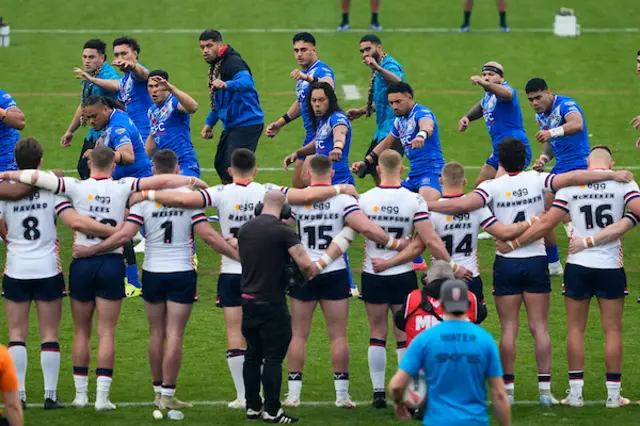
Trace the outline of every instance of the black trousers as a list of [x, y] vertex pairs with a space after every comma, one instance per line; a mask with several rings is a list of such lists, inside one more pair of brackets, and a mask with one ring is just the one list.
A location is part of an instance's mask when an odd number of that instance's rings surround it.
[[77, 167], [78, 172], [81, 180], [85, 180], [89, 178], [90, 174], [90, 170], [88, 166], [88, 160], [82, 157], [87, 150], [95, 148], [96, 140], [94, 140], [88, 136], [87, 136], [84, 141], [80, 155]]
[[[274, 417], [280, 409], [280, 397], [282, 381], [282, 363], [286, 355], [292, 335], [291, 326], [291, 318], [286, 303], [272, 304], [249, 301], [243, 301], [242, 333], [246, 339], [247, 345], [243, 370], [247, 408], [258, 411], [262, 408], [262, 402], [260, 396], [260, 385], [261, 379], [264, 391], [264, 410]], [[261, 366], [263, 366], [262, 377], [261, 374]]]
[[231, 156], [234, 150], [240, 148], [246, 148], [253, 152], [257, 150], [258, 141], [262, 133], [264, 127], [261, 123], [260, 125], [256, 125], [225, 130], [221, 134], [214, 162], [215, 168], [223, 184], [231, 183], [232, 179], [227, 170], [231, 165]]

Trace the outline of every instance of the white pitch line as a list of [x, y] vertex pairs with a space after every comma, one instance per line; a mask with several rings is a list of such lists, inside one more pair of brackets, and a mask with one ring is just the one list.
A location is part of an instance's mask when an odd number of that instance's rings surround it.
[[[15, 28], [11, 31], [15, 34], [200, 34], [204, 28], [137, 29], [53, 29]], [[296, 33], [302, 31], [307, 31], [317, 33], [338, 33], [335, 28], [234, 28], [218, 30], [223, 33], [255, 33], [259, 34], [270, 33]], [[381, 32], [388, 33], [457, 33], [459, 28], [386, 28]], [[581, 28], [582, 33], [640, 33], [640, 28]], [[513, 33], [552, 33], [552, 28], [510, 28]], [[499, 33], [499, 28], [478, 28], [470, 31], [480, 33]], [[353, 33], [368, 33], [372, 31], [367, 28], [349, 29]]]
[[[257, 169], [260, 171], [275, 172], [292, 172], [292, 169], [288, 170], [285, 170], [281, 167], [258, 167]], [[614, 166], [614, 169], [619, 170], [640, 170], [640, 166]], [[479, 170], [483, 166], [465, 166], [465, 169], [470, 170]], [[217, 170], [214, 168], [200, 168], [201, 172], [214, 172]], [[65, 169], [63, 171], [65, 174], [70, 173], [77, 173], [77, 169]]]
[[361, 99], [360, 91], [358, 89], [356, 85], [352, 85], [351, 84], [347, 85], [342, 85], [342, 89], [344, 94], [344, 99], [347, 100], [357, 100]]
[[[153, 402], [143, 401], [135, 401], [123, 402], [111, 401], [118, 407], [149, 407], [154, 406]], [[189, 401], [187, 402], [195, 406], [226, 406], [229, 401]], [[321, 406], [332, 406], [336, 403], [333, 401], [301, 401], [301, 405], [314, 407]], [[526, 400], [520, 401], [516, 400], [514, 405], [524, 405], [528, 406], [533, 405], [539, 405], [539, 400]], [[584, 401], [584, 405], [605, 405], [606, 401], [604, 400], [596, 400], [592, 401]], [[43, 403], [28, 403], [27, 407], [32, 408], [42, 407]], [[356, 405], [367, 406], [372, 401], [354, 401]], [[90, 403], [86, 409], [90, 409], [94, 407]], [[1, 409], [5, 407], [0, 404]], [[239, 409], [238, 413], [243, 413]]]

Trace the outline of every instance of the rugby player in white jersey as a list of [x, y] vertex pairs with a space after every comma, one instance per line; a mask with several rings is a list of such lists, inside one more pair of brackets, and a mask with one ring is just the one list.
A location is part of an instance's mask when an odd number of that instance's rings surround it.
[[[149, 358], [155, 395], [155, 405], [162, 409], [178, 409], [192, 406], [175, 398], [177, 378], [181, 363], [184, 333], [197, 293], [197, 275], [192, 257], [193, 232], [214, 250], [230, 258], [237, 259], [237, 253], [208, 223], [203, 210], [197, 210], [166, 207], [154, 201], [155, 191], [144, 191], [148, 200], [132, 206], [126, 223], [118, 232], [99, 244], [90, 247], [75, 245], [74, 258], [84, 258], [110, 252], [126, 243], [144, 226], [146, 230], [146, 247], [142, 278], [143, 294], [150, 329]], [[160, 150], [153, 157], [153, 175], [180, 174], [177, 154], [169, 150]], [[179, 188], [184, 192], [190, 192], [185, 188]]]
[[[506, 225], [499, 222], [488, 207], [483, 207], [477, 210], [457, 215], [447, 215], [431, 211], [431, 220], [438, 235], [443, 241], [452, 260], [458, 265], [463, 266], [473, 273], [473, 278], [467, 282], [469, 290], [473, 292], [479, 302], [484, 304], [483, 283], [478, 268], [478, 235], [481, 228], [499, 240], [509, 240], [521, 235], [529, 226], [529, 222], [525, 221]], [[443, 188], [443, 200], [464, 197], [463, 191], [467, 183], [464, 166], [455, 162], [449, 162], [443, 168], [440, 180]], [[409, 247], [391, 259], [372, 259], [373, 267], [375, 272], [381, 272], [391, 267], [405, 263], [423, 252], [426, 247], [420, 238], [413, 240]], [[438, 202], [431, 202], [430, 206]], [[535, 220], [535, 216], [530, 219]]]
[[[347, 338], [348, 302], [350, 296], [350, 281], [346, 262], [341, 258], [327, 265], [319, 275], [304, 286], [292, 288], [290, 292], [290, 299], [292, 322], [292, 338], [288, 352], [288, 393], [283, 405], [289, 407], [299, 407], [306, 352], [306, 346], [315, 309], [319, 302], [322, 309], [331, 345], [331, 356], [336, 394], [336, 406], [342, 408], [354, 408], [355, 404], [348, 395], [349, 377], [349, 348]], [[365, 237], [383, 246], [389, 244], [397, 249], [402, 248], [408, 244], [408, 240], [401, 240], [389, 235], [381, 228], [369, 220], [361, 211], [357, 201], [352, 195], [340, 194], [317, 203], [295, 206], [291, 209], [303, 244], [312, 261], [319, 261], [322, 255], [346, 224], [354, 231], [362, 233]], [[331, 158], [321, 155], [316, 155], [310, 161], [309, 177], [312, 188], [323, 187], [330, 187], [334, 172]]]
[[[62, 313], [62, 299], [65, 294], [65, 285], [60, 262], [56, 223], [56, 216], [75, 231], [107, 238], [116, 230], [112, 227], [101, 224], [88, 217], [79, 215], [71, 206], [67, 199], [44, 190], [30, 190], [27, 196], [17, 201], [0, 201], [0, 216], [7, 223], [8, 233], [6, 238], [7, 256], [2, 286], [9, 333], [9, 351], [14, 361], [19, 384], [19, 396], [25, 406], [26, 400], [25, 379], [27, 367], [26, 341], [29, 322], [29, 313], [32, 301], [36, 304], [41, 342], [40, 360], [44, 378], [44, 409], [64, 408], [57, 398], [56, 392], [60, 365], [59, 325]], [[15, 157], [18, 169], [37, 169], [42, 165], [43, 149], [36, 139], [28, 137], [16, 143]]]
[[[538, 372], [539, 401], [542, 406], [550, 406], [558, 403], [551, 393], [551, 345], [548, 329], [548, 322], [551, 286], [544, 243], [542, 238], [525, 247], [520, 247], [508, 254], [497, 254], [493, 268], [494, 296], [501, 327], [500, 353], [509, 400], [514, 401], [515, 360], [520, 308], [524, 300], [527, 311], [528, 325], [534, 340], [534, 349]], [[629, 172], [596, 171], [574, 171], [557, 175], [524, 170], [526, 159], [526, 145], [515, 138], [507, 138], [498, 144], [499, 163], [507, 173], [499, 178], [483, 182], [471, 193], [464, 197], [452, 200], [442, 200], [430, 206], [433, 211], [453, 215], [473, 211], [491, 204], [496, 218], [506, 224], [529, 220], [544, 209], [544, 192], [551, 192], [567, 186], [585, 184], [612, 179], [628, 182], [632, 177]]]
[[[76, 396], [72, 405], [80, 408], [88, 405], [88, 374], [93, 313], [97, 312], [98, 351], [96, 364], [97, 392], [95, 407], [96, 411], [108, 411], [116, 408], [109, 400], [109, 391], [112, 380], [115, 352], [115, 329], [119, 315], [124, 291], [125, 268], [121, 248], [103, 255], [73, 260], [70, 266], [69, 284], [74, 328], [73, 359]], [[135, 191], [194, 185], [207, 187], [202, 181], [193, 177], [168, 175], [140, 178], [126, 178], [116, 181], [109, 179], [115, 167], [115, 151], [102, 145], [91, 152], [90, 161], [91, 174], [89, 179], [82, 181], [72, 178], [58, 178], [51, 174], [30, 170], [3, 173], [3, 178], [31, 184], [69, 198], [78, 213], [88, 216], [105, 225], [116, 226], [125, 219], [125, 209], [130, 194]], [[100, 239], [76, 231], [74, 244], [91, 246], [99, 243]]]
[[[605, 339], [604, 354], [606, 372], [606, 386], [608, 393], [606, 408], [615, 408], [627, 405], [631, 402], [620, 395], [622, 359], [623, 355], [622, 324], [625, 296], [627, 292], [627, 283], [623, 262], [621, 242], [619, 237], [595, 247], [595, 235], [624, 216], [625, 207], [631, 211], [624, 222], [635, 224], [640, 213], [640, 192], [635, 181], [624, 183], [609, 180], [601, 182], [565, 188], [558, 191], [552, 206], [542, 219], [521, 236], [498, 247], [501, 252], [510, 252], [512, 248], [528, 246], [561, 223], [566, 214], [570, 214], [573, 225], [572, 240], [577, 240], [586, 248], [582, 251], [569, 254], [566, 264], [563, 289], [567, 314], [567, 351], [570, 391], [568, 397], [560, 402], [569, 406], [580, 407], [584, 404], [582, 392], [584, 383], [584, 336], [592, 297], [597, 297]], [[588, 158], [588, 169], [594, 171], [609, 171], [613, 165], [610, 149], [605, 146], [594, 146]]]
[[[216, 186], [203, 191], [187, 193], [174, 191], [157, 192], [154, 199], [163, 205], [195, 209], [201, 209], [207, 207], [215, 207], [219, 216], [221, 233], [224, 238], [235, 238], [242, 225], [254, 217], [254, 210], [258, 203], [263, 201], [265, 195], [274, 185], [256, 183], [254, 179], [257, 172], [255, 155], [250, 149], [235, 149], [231, 157], [231, 166], [228, 170], [233, 180], [232, 184]], [[245, 409], [245, 392], [243, 378], [243, 369], [245, 349], [245, 341], [241, 331], [242, 314], [240, 285], [241, 265], [237, 260], [222, 256], [221, 273], [218, 278], [217, 305], [223, 308], [227, 334], [227, 359], [236, 391], [236, 399], [228, 404], [229, 408]], [[298, 189], [281, 188], [286, 195], [290, 204], [300, 204], [304, 205], [325, 200], [341, 193], [357, 195], [353, 186], [344, 185]], [[143, 196], [139, 193], [132, 196], [132, 201], [136, 201]]]

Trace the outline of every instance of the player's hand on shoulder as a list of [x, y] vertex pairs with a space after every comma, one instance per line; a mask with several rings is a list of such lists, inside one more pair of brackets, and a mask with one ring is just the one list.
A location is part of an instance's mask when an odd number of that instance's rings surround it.
[[206, 189], [208, 188], [208, 184], [204, 181], [199, 178], [195, 178], [195, 179], [191, 185], [190, 186], [191, 189], [197, 190]]
[[537, 132], [535, 136], [536, 140], [542, 143], [547, 142], [551, 139], [551, 135], [550, 131], [546, 130], [541, 130]]
[[213, 137], [213, 131], [211, 126], [210, 125], [206, 125], [202, 128], [201, 133], [201, 135], [203, 139], [212, 139]]
[[622, 171], [615, 171], [614, 174], [614, 180], [618, 182], [626, 183], [632, 181], [633, 179], [633, 173], [629, 171], [625, 170], [620, 170]]
[[92, 255], [92, 251], [91, 247], [87, 246], [79, 245], [74, 245], [73, 248], [73, 258], [77, 259], [89, 257]]
[[468, 117], [467, 116], [463, 116], [459, 121], [458, 123], [460, 132], [465, 132], [467, 129], [470, 123], [470, 121]]
[[340, 193], [343, 194], [349, 195], [354, 197], [358, 199], [359, 195], [355, 186], [350, 184], [340, 184]]
[[636, 131], [637, 130], [640, 128], [640, 115], [638, 116], [633, 118], [631, 122], [630, 122]]
[[145, 200], [145, 198], [142, 192], [133, 192], [129, 197], [129, 205], [130, 207], [141, 202]]
[[51, 171], [55, 176], [60, 178], [65, 176], [63, 175], [65, 175], [63, 170], [61, 169], [55, 169]]

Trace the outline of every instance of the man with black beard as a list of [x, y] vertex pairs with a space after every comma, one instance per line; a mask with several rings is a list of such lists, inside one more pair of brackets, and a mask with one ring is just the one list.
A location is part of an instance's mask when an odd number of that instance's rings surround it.
[[214, 162], [215, 167], [223, 185], [231, 183], [232, 179], [227, 170], [230, 166], [231, 153], [238, 148], [245, 148], [255, 152], [264, 126], [264, 114], [260, 105], [258, 95], [250, 68], [237, 52], [229, 45], [223, 42], [221, 32], [210, 29], [204, 31], [199, 38], [200, 47], [203, 57], [210, 67], [208, 83], [211, 102], [211, 109], [201, 133], [204, 139], [213, 139], [213, 128], [218, 121], [222, 121], [223, 129], [220, 138]]

